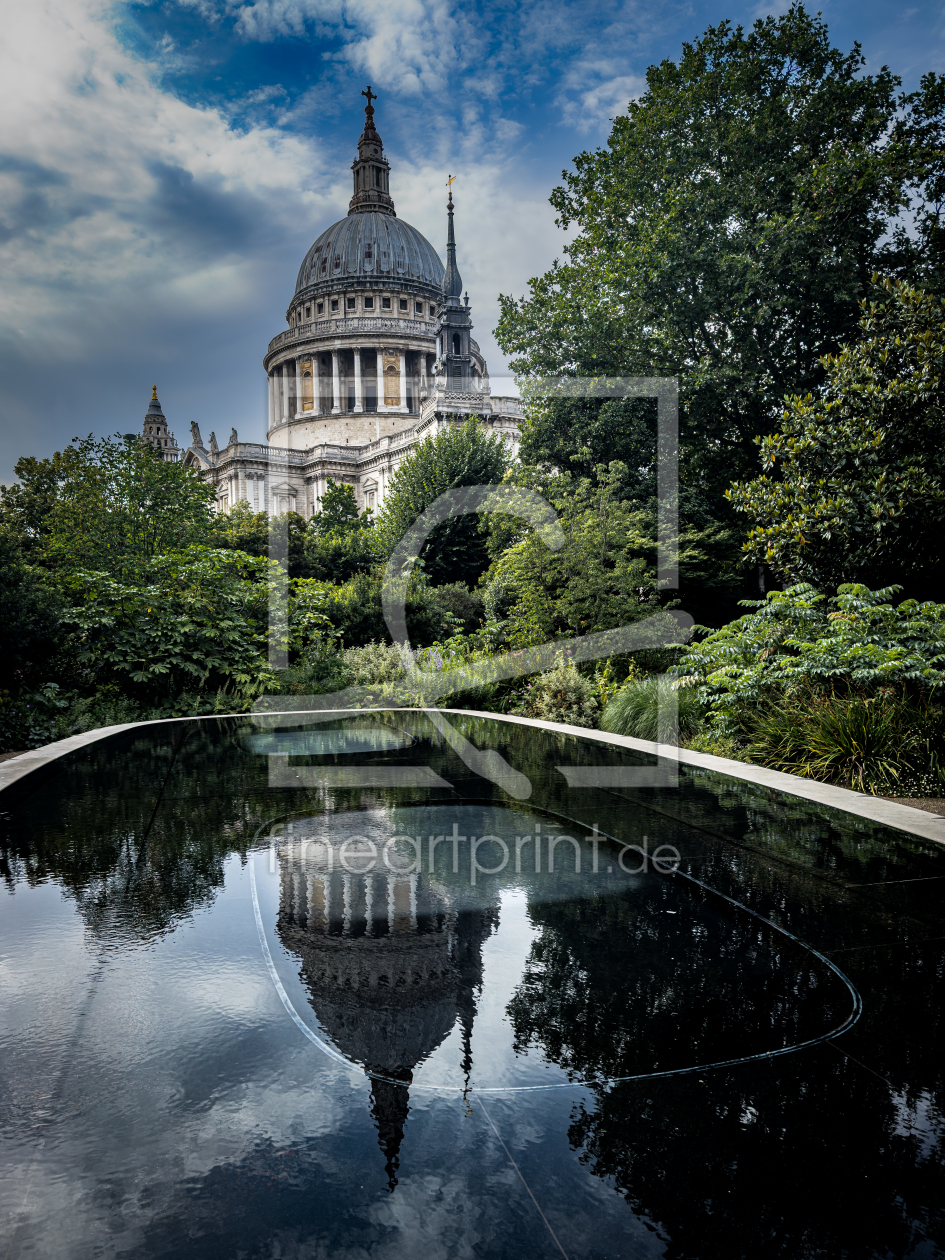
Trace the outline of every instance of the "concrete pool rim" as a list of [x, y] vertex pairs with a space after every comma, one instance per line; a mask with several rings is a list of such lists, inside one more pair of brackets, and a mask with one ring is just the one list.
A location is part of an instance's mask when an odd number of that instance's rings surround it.
[[[726, 758], [587, 728], [515, 716], [474, 710], [438, 708], [434, 712], [494, 720], [577, 737], [615, 747], [675, 761], [682, 765], [702, 769], [820, 805], [933, 842], [945, 843], [945, 818], [922, 810], [852, 790]], [[24, 753], [0, 763], [0, 807], [6, 791], [19, 784], [30, 790], [46, 777], [40, 772], [50, 769], [60, 758], [102, 740], [140, 728], [190, 721], [252, 719], [251, 713], [201, 715], [126, 723], [87, 731]], [[283, 716], [296, 722], [312, 715], [345, 714], [364, 714], [372, 712], [427, 712], [427, 708], [379, 707], [375, 709], [287, 710]], [[274, 712], [265, 714], [269, 719], [283, 715]], [[36, 774], [36, 784], [23, 782]]]

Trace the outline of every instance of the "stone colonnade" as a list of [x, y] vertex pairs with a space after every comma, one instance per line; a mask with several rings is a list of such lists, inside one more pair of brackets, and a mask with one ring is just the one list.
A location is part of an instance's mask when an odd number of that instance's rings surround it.
[[[407, 350], [397, 347], [336, 347], [329, 351], [309, 350], [284, 361], [269, 371], [269, 406], [270, 428], [294, 419], [296, 415], [337, 415], [341, 413], [359, 414], [369, 411], [384, 414], [408, 413], [419, 409], [419, 399], [415, 396], [408, 406]], [[347, 399], [342, 394], [342, 354], [353, 354], [353, 382], [348, 378]], [[372, 368], [375, 382], [375, 399], [368, 399], [364, 373]], [[415, 351], [421, 362], [419, 380], [425, 376], [427, 352]], [[331, 367], [327, 370], [321, 359], [331, 353]]]
[[284, 871], [283, 895], [288, 895], [288, 906], [296, 917], [306, 917], [309, 927], [327, 932], [333, 923], [340, 924], [342, 935], [416, 932], [418, 926], [417, 911], [418, 876], [375, 873], [312, 873], [291, 864]]

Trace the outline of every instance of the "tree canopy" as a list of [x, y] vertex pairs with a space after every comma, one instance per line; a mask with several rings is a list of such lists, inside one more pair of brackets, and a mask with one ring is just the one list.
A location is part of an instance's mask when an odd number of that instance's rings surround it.
[[786, 582], [807, 581], [824, 588], [851, 581], [879, 587], [894, 582], [913, 585], [924, 596], [942, 597], [945, 571], [945, 300], [904, 283], [885, 280], [875, 288], [873, 300], [863, 302], [858, 340], [822, 360], [827, 382], [820, 392], [789, 398], [779, 431], [761, 441], [762, 474], [734, 486], [728, 494], [734, 507], [753, 521], [744, 550], [754, 561], [766, 563]]
[[[391, 481], [374, 530], [375, 548], [379, 557], [386, 560], [423, 511], [447, 490], [460, 487], [493, 484], [501, 481], [511, 463], [510, 453], [503, 437], [490, 433], [478, 418], [470, 418], [461, 424], [450, 425], [420, 442], [401, 464]], [[476, 516], [466, 516], [445, 522], [436, 528], [422, 551], [428, 577], [436, 585], [462, 581], [468, 586], [474, 585], [490, 560]]]
[[[527, 297], [503, 296], [497, 337], [522, 376], [675, 376], [680, 380], [683, 482], [704, 492], [717, 511], [723, 486], [755, 465], [754, 437], [772, 432], [786, 395], [816, 389], [823, 379], [822, 355], [836, 351], [855, 331], [860, 300], [874, 272], [937, 283], [941, 240], [939, 206], [944, 167], [942, 142], [943, 78], [929, 74], [918, 92], [904, 95], [887, 67], [865, 75], [859, 44], [846, 54], [831, 46], [825, 23], [796, 4], [783, 16], [758, 20], [748, 32], [725, 21], [684, 47], [679, 62], [665, 61], [647, 70], [647, 90], [615, 121], [606, 149], [580, 154], [551, 197], [561, 226], [578, 228], [561, 261], [531, 283]], [[544, 399], [533, 389], [522, 452], [525, 460], [590, 469], [617, 456], [633, 468], [652, 459], [651, 451], [632, 456], [640, 440], [610, 403]], [[902, 229], [902, 213], [912, 215], [913, 231]]]
[[206, 540], [210, 527], [214, 488], [202, 482], [197, 473], [177, 463], [165, 462], [155, 449], [134, 437], [97, 439], [90, 436], [76, 441], [48, 459], [23, 458], [15, 466], [18, 483], [0, 488], [0, 511], [4, 525], [19, 539], [32, 559], [46, 566], [69, 570], [82, 567], [108, 572], [123, 581], [143, 572], [154, 557]]

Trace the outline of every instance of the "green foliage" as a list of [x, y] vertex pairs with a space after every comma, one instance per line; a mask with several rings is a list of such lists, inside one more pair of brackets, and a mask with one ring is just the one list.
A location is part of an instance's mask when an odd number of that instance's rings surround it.
[[632, 681], [614, 695], [607, 704], [601, 717], [601, 729], [612, 733], [670, 744], [678, 744], [695, 735], [699, 728], [702, 716], [702, 705], [696, 692], [690, 687], [679, 687], [667, 676], [656, 675], [643, 679]]
[[746, 725], [747, 749], [750, 760], [790, 773], [834, 783], [863, 792], [895, 793], [922, 776], [934, 780], [939, 791], [945, 786], [945, 709], [926, 700], [898, 696], [892, 688], [885, 688], [878, 695], [823, 695], [807, 690], [794, 690], [784, 703], [769, 706]]
[[[292, 583], [297, 599], [305, 592], [305, 600], [328, 620], [332, 632], [343, 647], [357, 647], [390, 640], [383, 614], [380, 575], [376, 572], [358, 573], [346, 582], [338, 584], [317, 579], [302, 579]], [[408, 632], [414, 646], [424, 646], [439, 639], [448, 630], [451, 617], [438, 601], [435, 590], [426, 583], [421, 569], [407, 587], [406, 614]]]
[[308, 537], [306, 541], [304, 563], [306, 576], [338, 583], [347, 582], [360, 573], [367, 573], [376, 563], [373, 533], [373, 517], [370, 509], [359, 515], [353, 489], [350, 485], [336, 485], [329, 477], [325, 494], [322, 499], [320, 511], [311, 518]]
[[359, 516], [352, 486], [336, 485], [330, 478], [319, 510], [308, 523], [300, 513], [290, 512], [280, 517], [270, 517], [265, 513], [254, 513], [244, 501], [215, 518], [212, 546], [239, 550], [255, 556], [275, 555], [285, 548], [287, 552], [289, 573], [292, 578], [309, 578], [343, 584], [359, 573], [365, 573], [376, 564], [371, 532], [372, 518], [369, 510]]
[[124, 584], [106, 572], [80, 571], [69, 578], [74, 604], [66, 619], [81, 638], [79, 655], [99, 686], [113, 684], [140, 702], [169, 701], [185, 692], [225, 689], [242, 697], [255, 694], [271, 686], [267, 638], [269, 561], [236, 552], [193, 547], [184, 552], [154, 558], [148, 583]]
[[687, 678], [708, 710], [708, 724], [712, 735], [740, 739], [758, 714], [794, 694], [807, 695], [812, 689], [826, 695], [853, 691], [868, 697], [888, 688], [918, 695], [938, 694], [945, 683], [945, 605], [907, 600], [894, 607], [890, 602], [897, 588], [874, 591], [856, 584], [841, 586], [836, 597], [826, 597], [804, 583], [782, 592], [770, 592], [764, 601], [744, 601], [753, 611], [684, 649], [672, 673]]
[[24, 687], [35, 687], [45, 674], [51, 661], [62, 649], [63, 632], [59, 629], [63, 600], [42, 570], [26, 563], [20, 549], [8, 529], [0, 528], [0, 690], [17, 691]]
[[269, 553], [269, 518], [265, 512], [254, 513], [246, 500], [235, 504], [226, 512], [216, 514], [213, 519], [212, 531], [209, 537], [209, 545], [215, 549], [236, 550], [255, 557], [267, 557]]
[[615, 463], [601, 472], [597, 484], [562, 473], [557, 475], [528, 468], [509, 475], [506, 482], [539, 491], [556, 509], [565, 535], [565, 546], [554, 552], [530, 526], [501, 516], [489, 520], [490, 550], [497, 556], [488, 573], [486, 601], [493, 611], [506, 613], [508, 641], [514, 646], [530, 646], [564, 635], [582, 634], [623, 625], [652, 614], [659, 605], [655, 582], [656, 551], [651, 517], [635, 503], [616, 497], [624, 466]]
[[89, 435], [46, 460], [22, 459], [15, 465], [19, 483], [0, 490], [3, 521], [37, 561], [67, 574], [83, 568], [109, 573], [120, 582], [130, 582], [145, 574], [153, 558], [208, 539], [214, 491], [196, 473], [176, 463], [165, 462], [154, 448], [134, 438], [94, 439]]
[[353, 486], [338, 484], [328, 477], [325, 493], [320, 502], [320, 510], [312, 517], [310, 529], [313, 535], [317, 537], [335, 533], [347, 533], [360, 530], [368, 526], [371, 516], [370, 509], [359, 516]]
[[595, 727], [598, 720], [598, 704], [593, 683], [582, 675], [572, 663], [560, 662], [555, 668], [538, 675], [526, 690], [522, 707], [525, 715], [537, 719], [583, 727]]
[[474, 634], [485, 621], [485, 611], [482, 593], [470, 590], [463, 582], [457, 582], [431, 588], [430, 596], [443, 613], [444, 620], [452, 623], [458, 631], [464, 634]]
[[69, 732], [64, 725], [62, 711], [68, 707], [68, 700], [62, 696], [57, 683], [49, 682], [33, 692], [22, 691], [15, 698], [6, 692], [0, 692], [0, 751], [24, 751], [40, 747], [62, 737]]
[[342, 655], [348, 686], [370, 686], [399, 681], [405, 677], [405, 672], [402, 652], [398, 646], [390, 643], [372, 642], [363, 646], [346, 649]]
[[[928, 75], [918, 93], [897, 96], [898, 81], [886, 68], [867, 76], [858, 46], [846, 55], [831, 46], [826, 25], [796, 3], [783, 16], [760, 19], [748, 32], [723, 22], [683, 48], [682, 56], [648, 68], [646, 91], [616, 120], [605, 149], [580, 154], [551, 198], [561, 226], [578, 228], [562, 261], [531, 282], [527, 298], [503, 297], [498, 341], [521, 376], [676, 376], [681, 388], [682, 482], [712, 507], [731, 477], [751, 473], [756, 435], [772, 432], [786, 395], [816, 389], [824, 376], [819, 358], [850, 338], [872, 272], [910, 277], [936, 275], [942, 176], [943, 80]], [[543, 399], [530, 399], [522, 458], [583, 471], [618, 456], [633, 468], [651, 468], [652, 444], [633, 459], [617, 435], [634, 448], [645, 439], [639, 405]], [[909, 199], [919, 229], [911, 236], [893, 229]]]
[[[450, 425], [423, 441], [405, 458], [392, 479], [374, 530], [375, 549], [378, 556], [385, 561], [424, 510], [446, 491], [458, 487], [484, 485], [500, 482], [511, 464], [508, 449], [502, 437], [492, 434], [478, 418], [471, 418], [461, 424]], [[437, 585], [461, 581], [472, 587], [488, 564], [488, 556], [476, 515], [445, 522], [435, 530], [421, 552], [430, 582]]]
[[761, 441], [763, 473], [752, 481], [736, 484], [728, 494], [736, 508], [754, 521], [744, 549], [755, 562], [764, 562], [787, 581], [809, 581], [823, 588], [852, 580], [874, 585], [905, 582], [925, 592], [940, 589], [945, 581], [945, 327], [945, 300], [888, 279], [877, 286], [873, 302], [864, 302], [858, 342], [823, 360], [828, 380], [819, 394], [789, 398], [780, 431]]

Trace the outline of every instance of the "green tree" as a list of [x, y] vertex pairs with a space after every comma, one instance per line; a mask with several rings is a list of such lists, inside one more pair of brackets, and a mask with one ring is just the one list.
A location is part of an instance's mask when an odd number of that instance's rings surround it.
[[[651, 614], [666, 601], [658, 592], [656, 581], [657, 546], [655, 514], [651, 508], [623, 495], [629, 474], [623, 464], [615, 460], [608, 466], [595, 468], [593, 479], [525, 465], [506, 476], [506, 482], [539, 492], [556, 509], [566, 540], [562, 549], [552, 552], [533, 530], [516, 518], [499, 513], [488, 520], [488, 544], [493, 560], [486, 583], [485, 604], [492, 617], [508, 620], [508, 633], [514, 645], [536, 644], [560, 634], [583, 634], [624, 625]], [[732, 555], [738, 548], [730, 532], [714, 522], [701, 530], [688, 526], [681, 531], [677, 555], [681, 586], [668, 594], [701, 620], [720, 622], [733, 606], [742, 579]]]
[[268, 661], [269, 561], [234, 551], [193, 547], [181, 553], [158, 556], [151, 564], [148, 581], [123, 582], [108, 572], [76, 570], [67, 580], [74, 604], [66, 617], [80, 639], [80, 655], [97, 687], [113, 685], [139, 701], [165, 703], [173, 710], [183, 692], [199, 693], [223, 688], [247, 697], [268, 688], [274, 682]]
[[[724, 485], [753, 467], [755, 435], [771, 433], [786, 393], [805, 393], [823, 381], [822, 355], [835, 350], [855, 329], [858, 305], [873, 272], [934, 276], [939, 245], [938, 204], [942, 174], [943, 81], [932, 74], [911, 96], [897, 94], [899, 81], [885, 68], [866, 76], [858, 44], [847, 55], [830, 46], [826, 24], [795, 4], [784, 16], [757, 21], [749, 32], [724, 22], [683, 48], [681, 59], [649, 67], [646, 92], [616, 119], [606, 149], [580, 154], [551, 199], [561, 226], [578, 229], [564, 260], [531, 282], [527, 298], [503, 297], [497, 336], [515, 371], [528, 378], [555, 376], [675, 376], [680, 383], [683, 482], [718, 515]], [[647, 406], [638, 401], [542, 399], [532, 391], [521, 458], [584, 473], [617, 457], [633, 468], [651, 466], [654, 448], [646, 443]], [[898, 216], [910, 205], [917, 231], [895, 233]]]
[[269, 556], [269, 518], [266, 512], [254, 512], [246, 500], [235, 503], [228, 511], [214, 515], [212, 529], [208, 542], [213, 548], [237, 550], [256, 557]]
[[818, 393], [789, 398], [779, 431], [761, 440], [762, 474], [735, 486], [728, 492], [734, 507], [753, 521], [744, 550], [756, 562], [765, 562], [786, 582], [807, 581], [824, 588], [854, 581], [876, 587], [900, 582], [924, 598], [942, 598], [945, 588], [945, 301], [906, 284], [885, 280], [875, 288], [873, 301], [863, 301], [859, 340], [823, 360], [826, 382]]
[[332, 478], [327, 478], [325, 495], [321, 498], [319, 511], [312, 517], [310, 527], [311, 533], [317, 537], [333, 533], [345, 533], [368, 527], [371, 519], [370, 508], [364, 514], [359, 514], [353, 486], [335, 483]]
[[[385, 562], [402, 538], [426, 508], [447, 490], [461, 487], [493, 484], [501, 481], [511, 462], [507, 445], [502, 437], [491, 433], [479, 419], [472, 417], [460, 424], [449, 425], [436, 434], [422, 440], [404, 460], [392, 479], [374, 530], [375, 551]], [[421, 553], [429, 580], [435, 585], [461, 581], [471, 588], [488, 565], [488, 552], [476, 516], [464, 516], [444, 523], [436, 528]]]
[[5, 523], [25, 541], [35, 558], [45, 565], [69, 572], [81, 567], [109, 572], [120, 581], [129, 581], [146, 571], [155, 557], [207, 539], [210, 527], [214, 489], [202, 482], [197, 473], [180, 464], [165, 462], [155, 449], [133, 437], [96, 440], [89, 435], [46, 460], [24, 459], [16, 464], [17, 485], [2, 488], [2, 510]]
[[18, 692], [21, 688], [38, 685], [47, 680], [51, 662], [63, 649], [64, 634], [60, 627], [64, 603], [43, 572], [26, 563], [17, 541], [8, 529], [0, 528], [0, 691]]
[[305, 546], [304, 563], [306, 575], [310, 577], [344, 584], [356, 575], [368, 572], [376, 563], [372, 534], [373, 516], [370, 508], [359, 515], [353, 486], [337, 484], [329, 477], [319, 511], [310, 520]]
[[[510, 642], [515, 646], [531, 646], [551, 639], [613, 628], [652, 614], [660, 604], [655, 577], [656, 548], [651, 516], [636, 503], [620, 498], [617, 492], [626, 469], [618, 463], [599, 471], [597, 483], [565, 473], [551, 475], [539, 469], [525, 469], [513, 475], [515, 483], [541, 493], [558, 512], [566, 543], [557, 551], [551, 550], [534, 529], [501, 515], [490, 522], [490, 544], [496, 557], [488, 576], [492, 609], [506, 614]], [[502, 592], [501, 602], [497, 608], [496, 589]]]

